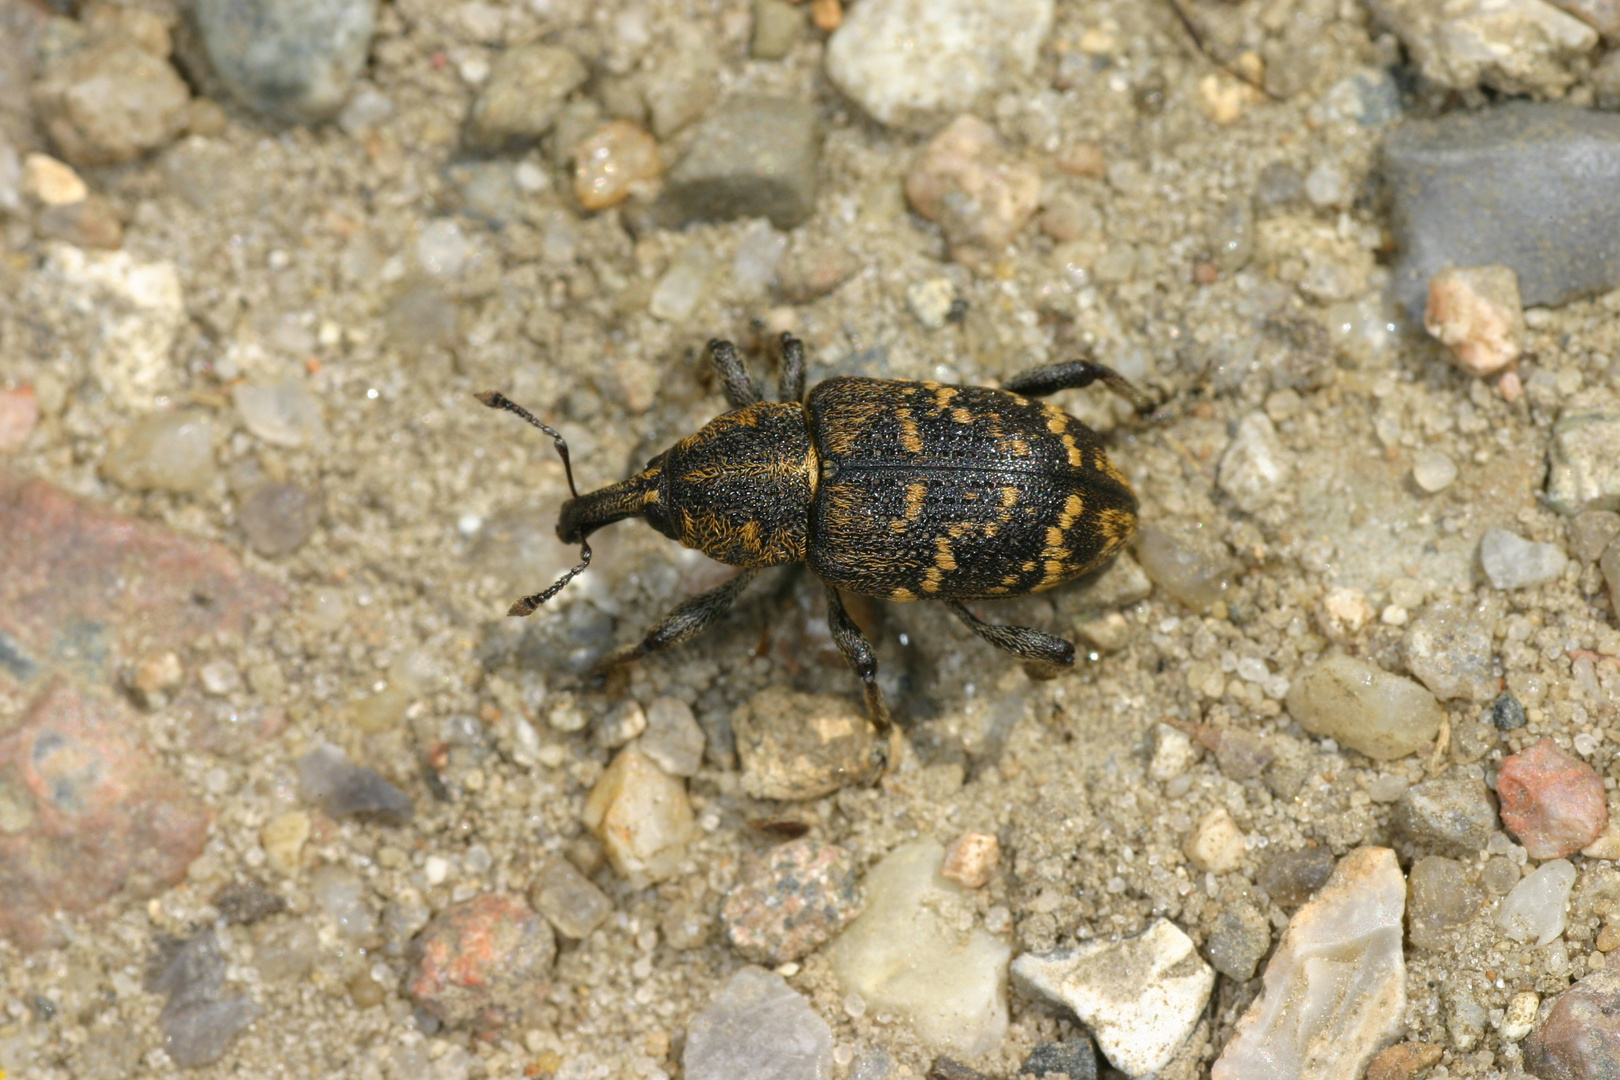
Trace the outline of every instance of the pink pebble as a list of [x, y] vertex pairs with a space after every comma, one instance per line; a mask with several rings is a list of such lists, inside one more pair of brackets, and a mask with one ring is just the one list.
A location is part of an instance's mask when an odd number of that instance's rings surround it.
[[1545, 738], [1505, 760], [1498, 775], [1497, 791], [1501, 804], [1501, 819], [1534, 860], [1566, 857], [1593, 842], [1607, 826], [1607, 811], [1603, 781], [1592, 767], [1560, 749], [1551, 739]]
[[39, 419], [39, 410], [34, 389], [28, 385], [9, 390], [0, 389], [0, 453], [9, 453], [19, 449], [26, 443]]

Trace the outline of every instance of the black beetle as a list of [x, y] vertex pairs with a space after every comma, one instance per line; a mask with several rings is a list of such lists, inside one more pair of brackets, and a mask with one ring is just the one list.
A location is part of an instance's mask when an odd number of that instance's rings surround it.
[[765, 402], [729, 341], [709, 342], [730, 410], [652, 459], [642, 473], [580, 496], [562, 435], [496, 391], [477, 395], [485, 405], [513, 412], [553, 437], [574, 495], [562, 508], [556, 532], [565, 543], [581, 543], [583, 561], [547, 589], [513, 604], [510, 615], [527, 616], [590, 564], [589, 533], [612, 522], [639, 515], [662, 534], [743, 570], [734, 578], [677, 606], [638, 643], [617, 650], [601, 661], [604, 669], [686, 641], [719, 620], [761, 568], [803, 561], [826, 584], [829, 623], [836, 646], [864, 684], [869, 715], [881, 733], [889, 728], [872, 647], [844, 608], [838, 589], [896, 601], [940, 600], [979, 637], [1021, 659], [1059, 666], [1073, 665], [1073, 643], [1032, 628], [989, 624], [975, 617], [962, 602], [1013, 597], [1051, 588], [1093, 569], [1117, 552], [1135, 532], [1137, 503], [1128, 482], [1107, 457], [1097, 435], [1076, 418], [1036, 397], [1101, 381], [1145, 412], [1151, 405], [1126, 379], [1102, 365], [1083, 359], [1036, 368], [1010, 380], [1000, 389], [842, 376], [821, 381], [806, 397], [803, 344], [783, 334], [779, 402]]

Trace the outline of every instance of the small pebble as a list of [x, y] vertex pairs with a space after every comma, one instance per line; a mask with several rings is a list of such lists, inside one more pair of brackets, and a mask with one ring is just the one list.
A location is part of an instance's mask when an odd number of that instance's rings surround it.
[[1505, 529], [1491, 528], [1484, 533], [1480, 545], [1480, 561], [1487, 577], [1495, 588], [1505, 590], [1533, 587], [1557, 580], [1569, 561], [1556, 544], [1528, 541]]
[[1505, 759], [1497, 776], [1497, 794], [1501, 801], [1501, 819], [1530, 855], [1537, 860], [1563, 858], [1593, 842], [1603, 832], [1608, 820], [1604, 782], [1591, 766], [1565, 752], [1549, 738], [1543, 738], [1531, 746]]
[[47, 208], [41, 212], [36, 220], [36, 228], [41, 236], [64, 240], [81, 247], [113, 250], [121, 247], [124, 227], [108, 202], [99, 195], [92, 194], [83, 201], [67, 205]]
[[126, 489], [140, 491], [156, 489], [190, 493], [205, 491], [218, 475], [215, 460], [216, 427], [209, 415], [201, 410], [186, 409], [153, 414], [131, 425], [103, 460], [102, 468], [108, 478]]
[[641, 186], [649, 185], [663, 174], [663, 164], [656, 141], [632, 122], [615, 119], [593, 132], [575, 147], [573, 156], [575, 164], [574, 194], [586, 210], [600, 210], [617, 204], [628, 198]]
[[1620, 412], [1572, 408], [1564, 409], [1553, 427], [1548, 449], [1547, 501], [1550, 506], [1561, 514], [1576, 515], [1587, 509], [1620, 506]]
[[1331, 655], [1295, 677], [1286, 696], [1287, 711], [1310, 733], [1333, 739], [1376, 760], [1392, 760], [1429, 748], [1438, 733], [1445, 713], [1433, 696], [1417, 682], [1384, 671], [1364, 661], [1345, 655]]
[[22, 161], [22, 191], [47, 207], [66, 206], [84, 201], [90, 193], [84, 181], [71, 166], [47, 155], [39, 153], [30, 153]]
[[267, 865], [284, 876], [294, 876], [300, 867], [302, 850], [311, 832], [311, 820], [307, 813], [295, 810], [285, 812], [268, 821], [260, 830], [260, 843], [265, 852]]
[[489, 892], [440, 911], [412, 944], [405, 990], [417, 1005], [448, 1026], [468, 1029], [476, 1036], [490, 1038], [504, 1031], [520, 1031], [541, 1019], [557, 946], [550, 924], [532, 911], [519, 895]]
[[748, 965], [737, 970], [703, 1011], [693, 1018], [688, 1028], [681, 1062], [684, 1080], [737, 1080], [746, 1076], [775, 1080], [822, 1080], [833, 1075], [833, 1033], [804, 997], [792, 989], [781, 975]]
[[1183, 850], [1194, 867], [1201, 872], [1216, 873], [1227, 873], [1241, 865], [1247, 853], [1246, 837], [1225, 807], [1218, 807], [1206, 812], [1183, 842]]
[[[1580, 512], [1569, 522], [1568, 529], [1570, 549], [1573, 555], [1584, 564], [1594, 564], [1620, 535], [1620, 513], [1606, 510], [1588, 509]], [[3, 398], [0, 398], [0, 408], [3, 408]]]
[[650, 70], [641, 95], [645, 103], [653, 135], [664, 141], [710, 112], [719, 93], [722, 62], [713, 37], [697, 23], [681, 20], [666, 26], [661, 47], [647, 65]]
[[1455, 860], [1432, 854], [1416, 862], [1408, 875], [1407, 919], [1409, 936], [1413, 945], [1424, 950], [1449, 951], [1456, 943], [1453, 930], [1468, 923], [1479, 913], [1485, 898], [1484, 891], [1469, 881], [1465, 866]]
[[1050, 954], [1023, 953], [1012, 964], [1012, 977], [1025, 994], [1068, 1008], [1085, 1024], [1110, 1064], [1132, 1076], [1156, 1073], [1170, 1061], [1195, 1028], [1212, 992], [1216, 973], [1199, 957], [1191, 939], [1173, 924], [1160, 917], [1138, 936], [1113, 941], [1093, 940]]
[[374, 933], [377, 927], [377, 920], [368, 902], [369, 890], [356, 873], [343, 865], [327, 864], [317, 868], [310, 878], [310, 893], [318, 909], [324, 913], [342, 936], [355, 941], [366, 939]]
[[1488, 790], [1481, 779], [1452, 775], [1414, 785], [1404, 794], [1396, 808], [1394, 824], [1408, 839], [1417, 844], [1461, 857], [1471, 856], [1483, 850], [1497, 827], [1497, 815]]
[[1037, 1044], [1019, 1067], [1019, 1075], [1031, 1075], [1039, 1079], [1050, 1073], [1060, 1073], [1072, 1080], [1096, 1080], [1098, 1075], [1096, 1050], [1090, 1039], [1083, 1035], [1060, 1042], [1045, 1042]]
[[646, 729], [641, 736], [637, 747], [665, 772], [673, 776], [688, 777], [695, 775], [701, 767], [706, 738], [690, 707], [677, 698], [661, 697], [653, 700], [646, 708]]
[[647, 727], [646, 715], [639, 704], [633, 700], [627, 700], [620, 703], [598, 721], [593, 730], [593, 741], [605, 749], [616, 749], [629, 743], [642, 733]]
[[906, 300], [908, 308], [920, 324], [927, 329], [938, 330], [945, 326], [957, 294], [954, 283], [946, 277], [938, 277], [911, 284], [906, 287]]
[[1547, 1080], [1607, 1080], [1620, 1075], [1620, 970], [1606, 967], [1588, 974], [1560, 995], [1538, 1028], [1531, 1033], [1524, 1046], [1524, 1063], [1526, 1070]]
[[1457, 480], [1458, 472], [1455, 462], [1444, 452], [1425, 448], [1414, 454], [1412, 469], [1413, 480], [1420, 489], [1429, 494], [1434, 494], [1444, 490]]
[[756, 220], [743, 234], [732, 262], [733, 282], [739, 294], [745, 296], [755, 296], [764, 292], [776, 279], [778, 266], [788, 246], [788, 237], [763, 220]]
[[805, 8], [782, 0], [755, 0], [752, 7], [753, 25], [750, 43], [750, 54], [754, 59], [777, 60], [787, 57], [804, 35], [806, 28]]
[[242, 384], [234, 388], [233, 397], [244, 424], [255, 436], [273, 445], [294, 448], [314, 444], [324, 434], [319, 405], [302, 379], [292, 378], [280, 382], [262, 385]]
[[677, 224], [765, 217], [779, 230], [791, 230], [808, 219], [815, 210], [821, 137], [814, 109], [808, 103], [789, 98], [740, 95], [728, 99], [705, 115], [685, 156], [670, 170], [661, 205]]
[[359, 73], [363, 70], [371, 44], [376, 15], [376, 0], [199, 0], [194, 6], [194, 17], [212, 67], [233, 97], [251, 109], [297, 123], [313, 123], [332, 118], [341, 110]]
[[1275, 852], [1263, 862], [1256, 877], [1256, 883], [1283, 911], [1292, 911], [1305, 902], [1328, 881], [1336, 865], [1336, 859], [1327, 847], [1313, 846], [1295, 850]]
[[676, 874], [687, 845], [697, 830], [683, 780], [665, 774], [635, 746], [628, 746], [619, 752], [594, 786], [586, 802], [581, 820], [601, 841], [615, 870], [637, 889]]
[[1497, 1026], [1498, 1032], [1505, 1042], [1516, 1042], [1522, 1040], [1534, 1027], [1540, 1002], [1539, 995], [1532, 991], [1520, 991], [1510, 999], [1502, 1020]]
[[1080, 141], [1069, 144], [1059, 151], [1054, 162], [1061, 171], [1074, 176], [1102, 177], [1106, 174], [1107, 162], [1105, 151], [1099, 144], [1092, 142]]
[[1303, 186], [1304, 194], [1313, 205], [1324, 208], [1347, 205], [1349, 201], [1349, 181], [1342, 168], [1332, 163], [1325, 162], [1317, 165], [1304, 178]]
[[577, 54], [563, 47], [543, 44], [528, 44], [505, 49], [496, 60], [467, 117], [467, 138], [474, 147], [497, 148], [531, 143], [550, 131], [562, 102], [587, 79], [589, 72]]
[[690, 244], [680, 252], [654, 287], [648, 305], [648, 311], [656, 317], [667, 322], [678, 323], [686, 320], [708, 295], [718, 267], [707, 245], [701, 242]]
[[613, 903], [604, 893], [565, 858], [553, 857], [542, 866], [530, 887], [528, 897], [534, 908], [548, 919], [556, 930], [567, 938], [583, 940], [613, 912]]
[[1474, 267], [1448, 267], [1435, 273], [1429, 283], [1428, 300], [1423, 319], [1425, 330], [1447, 347], [1458, 365], [1477, 377], [1495, 374], [1518, 359], [1526, 330], [1516, 273], [1508, 266], [1478, 266]]
[[1491, 628], [1471, 605], [1444, 602], [1433, 605], [1412, 623], [1406, 634], [1404, 649], [1409, 670], [1440, 700], [1466, 699], [1478, 702], [1490, 701], [1495, 695], [1501, 679], [1492, 669], [1494, 655]]
[[207, 929], [177, 946], [147, 985], [151, 992], [169, 995], [158, 1021], [164, 1033], [163, 1049], [179, 1068], [196, 1068], [222, 1058], [239, 1033], [261, 1013], [261, 1008], [245, 995], [227, 991], [227, 967], [213, 930]]
[[371, 818], [384, 824], [398, 826], [406, 824], [412, 818], [414, 807], [410, 797], [371, 768], [351, 764], [342, 749], [326, 742], [298, 760], [300, 796], [334, 818], [354, 816]]
[[1495, 698], [1489, 709], [1490, 722], [1500, 731], [1509, 731], [1524, 727], [1527, 722], [1524, 706], [1511, 693], [1504, 693]]
[[1261, 169], [1254, 194], [1254, 200], [1260, 209], [1269, 210], [1298, 203], [1305, 199], [1304, 181], [1297, 170], [1286, 162], [1274, 162]]
[[1151, 778], [1160, 782], [1168, 782], [1185, 773], [1197, 761], [1197, 753], [1189, 736], [1183, 732], [1166, 724], [1158, 723], [1150, 730], [1151, 750], [1148, 773]]
[[943, 877], [967, 888], [976, 889], [984, 887], [992, 879], [998, 864], [1000, 851], [998, 838], [990, 833], [968, 832], [956, 838], [947, 848], [944, 862], [940, 872]]
[[1257, 411], [1246, 414], [1238, 423], [1236, 433], [1221, 459], [1217, 475], [1217, 484], [1242, 511], [1252, 514], [1270, 505], [1289, 478], [1292, 464], [1282, 446], [1273, 423], [1265, 413]]
[[1420, 1080], [1433, 1066], [1441, 1061], [1445, 1049], [1437, 1043], [1417, 1042], [1402, 1042], [1387, 1048], [1374, 1057], [1368, 1068], [1365, 1080]]
[[181, 135], [187, 123], [190, 91], [166, 58], [121, 37], [109, 36], [81, 47], [47, 56], [33, 88], [33, 100], [42, 124], [62, 158], [79, 165], [124, 164], [169, 144]]
[[1437, 11], [1422, 0], [1375, 0], [1369, 6], [1375, 17], [1398, 34], [1424, 78], [1450, 90], [1469, 91], [1481, 83], [1505, 94], [1529, 94], [1560, 98], [1572, 80], [1568, 62], [1591, 51], [1599, 43], [1596, 30], [1543, 0], [1494, 0], [1490, 3], [1467, 3]]
[[1222, 906], [1206, 939], [1205, 954], [1212, 966], [1221, 974], [1241, 982], [1251, 978], [1271, 945], [1271, 925], [1263, 912], [1253, 903], [1241, 901]]
[[261, 979], [271, 982], [301, 978], [312, 968], [320, 949], [319, 939], [315, 930], [304, 921], [296, 920], [274, 921], [256, 926], [251, 934], [254, 946], [253, 964]]
[[1172, 531], [1152, 526], [1143, 526], [1137, 533], [1134, 550], [1142, 569], [1153, 583], [1187, 608], [1202, 614], [1224, 599], [1238, 570], [1229, 553], [1220, 541], [1203, 529]]
[[960, 116], [930, 141], [906, 177], [905, 188], [910, 204], [920, 215], [940, 225], [956, 256], [997, 257], [1030, 220], [1038, 208], [1041, 185], [1038, 174], [1005, 154], [999, 137], [989, 125], [973, 116]]
[[228, 883], [214, 895], [211, 902], [228, 924], [250, 925], [285, 911], [286, 901], [259, 881], [247, 880]]
[[855, 859], [849, 850], [805, 837], [771, 849], [765, 869], [730, 892], [721, 908], [721, 920], [733, 948], [749, 961], [774, 966], [803, 958], [829, 940], [862, 910], [864, 899], [858, 883]]
[[743, 769], [742, 789], [759, 798], [797, 800], [819, 798], [847, 784], [861, 781], [869, 775], [873, 736], [867, 719], [850, 701], [838, 696], [805, 694], [774, 687], [757, 694], [733, 713], [732, 724]]
[[1546, 945], [1564, 932], [1568, 900], [1577, 875], [1574, 866], [1564, 859], [1555, 859], [1546, 863], [1517, 883], [1502, 901], [1496, 912], [1496, 923], [1515, 941]]
[[980, 99], [1000, 91], [1034, 70], [1041, 45], [1053, 23], [1054, 0], [1004, 0], [990, 5], [967, 0], [866, 0], [854, 5], [826, 46], [825, 69], [834, 86], [882, 124], [926, 128], [979, 105]]
[[307, 541], [317, 523], [319, 508], [314, 499], [302, 488], [295, 484], [266, 483], [256, 488], [245, 497], [238, 512], [238, 520], [252, 548], [265, 558], [278, 558], [294, 552]]

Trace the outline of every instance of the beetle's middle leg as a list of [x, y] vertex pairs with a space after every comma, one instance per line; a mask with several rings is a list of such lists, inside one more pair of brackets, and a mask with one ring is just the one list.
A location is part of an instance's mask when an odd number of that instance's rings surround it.
[[1139, 414], [1150, 413], [1155, 406], [1153, 401], [1123, 376], [1107, 366], [1088, 359], [1083, 359], [1038, 367], [1014, 376], [1003, 383], [1002, 389], [1021, 395], [1041, 397], [1066, 389], [1086, 387], [1099, 380], [1116, 394], [1128, 401]]
[[597, 662], [594, 670], [601, 672], [656, 652], [670, 648], [702, 633], [727, 613], [737, 598], [758, 573], [758, 569], [745, 569], [717, 587], [687, 600], [679, 605], [651, 628], [641, 642], [616, 649]]
[[1075, 646], [1065, 639], [1028, 627], [991, 624], [978, 619], [960, 601], [948, 600], [942, 602], [974, 633], [997, 648], [1023, 660], [1039, 662], [1059, 667], [1073, 666]]
[[836, 589], [829, 584], [827, 588], [828, 621], [833, 640], [854, 672], [863, 682], [868, 713], [880, 740], [888, 744], [874, 747], [872, 764], [874, 777], [879, 776], [897, 759], [899, 748], [899, 729], [893, 726], [881, 690], [876, 681], [877, 663], [874, 649], [859, 627], [849, 615]]

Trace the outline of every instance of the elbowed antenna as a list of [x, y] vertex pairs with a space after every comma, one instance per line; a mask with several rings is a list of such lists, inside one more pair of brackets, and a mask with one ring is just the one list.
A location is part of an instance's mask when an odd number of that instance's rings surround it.
[[[475, 395], [480, 402], [488, 407], [512, 412], [551, 437], [565, 467], [566, 478], [573, 498], [579, 497], [572, 472], [569, 453], [566, 442], [560, 433], [537, 418], [531, 413], [496, 391], [488, 391]], [[582, 561], [567, 572], [543, 592], [523, 597], [511, 606], [507, 615], [518, 617], [527, 616], [556, 595], [573, 579], [589, 567], [592, 553], [589, 544], [582, 536], [580, 540]]]

